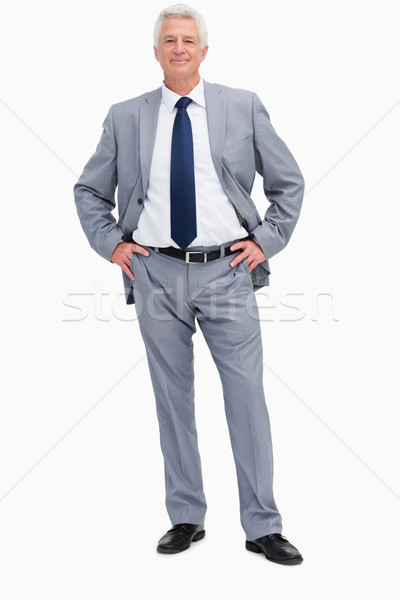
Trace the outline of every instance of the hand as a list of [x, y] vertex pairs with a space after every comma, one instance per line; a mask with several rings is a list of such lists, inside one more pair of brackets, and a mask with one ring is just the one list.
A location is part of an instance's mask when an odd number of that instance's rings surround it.
[[122, 269], [130, 279], [134, 280], [135, 278], [133, 274], [130, 269], [131, 258], [133, 253], [138, 253], [144, 256], [149, 256], [149, 252], [144, 248], [134, 243], [124, 242], [120, 242], [116, 247], [111, 257], [111, 261], [121, 267]]
[[266, 257], [260, 246], [252, 240], [243, 240], [232, 245], [230, 248], [233, 252], [242, 248], [242, 252], [236, 256], [230, 264], [231, 267], [233, 267], [246, 258], [248, 263], [250, 272], [260, 263], [266, 260]]

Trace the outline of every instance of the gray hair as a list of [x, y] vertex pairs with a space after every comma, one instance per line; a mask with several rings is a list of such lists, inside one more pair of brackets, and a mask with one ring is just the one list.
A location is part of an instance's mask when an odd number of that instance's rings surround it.
[[204, 18], [193, 8], [184, 4], [180, 3], [166, 8], [161, 11], [156, 21], [154, 29], [154, 44], [157, 48], [160, 38], [162, 25], [164, 21], [170, 18], [181, 18], [192, 19], [196, 23], [198, 30], [200, 43], [202, 50], [207, 44], [207, 37], [208, 39], [206, 24]]

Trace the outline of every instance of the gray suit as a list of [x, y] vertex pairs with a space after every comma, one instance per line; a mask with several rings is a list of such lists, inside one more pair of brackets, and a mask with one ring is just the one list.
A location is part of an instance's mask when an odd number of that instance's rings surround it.
[[[135, 277], [134, 283], [124, 274], [124, 280], [127, 303], [135, 302], [141, 331], [146, 348], [155, 397], [165, 469], [166, 505], [172, 523], [204, 523], [206, 507], [195, 421], [193, 351], [192, 338], [198, 323], [203, 333], [221, 377], [227, 419], [238, 480], [241, 522], [249, 540], [281, 531], [282, 521], [273, 496], [273, 458], [270, 428], [262, 381], [263, 368], [261, 335], [257, 307], [253, 290], [268, 284], [269, 270], [268, 261], [259, 264], [250, 275], [246, 259], [231, 269], [231, 257], [225, 255], [221, 245], [219, 259], [209, 263], [189, 264], [149, 248], [149, 258], [133, 253], [131, 264]], [[204, 83], [211, 154], [219, 178], [243, 225], [269, 259], [285, 247], [294, 229], [302, 204], [304, 181], [294, 158], [271, 126], [267, 112], [255, 93]], [[147, 190], [161, 97], [161, 88], [136, 98], [112, 106], [104, 122], [104, 131], [96, 151], [87, 164], [75, 188], [76, 205], [82, 225], [91, 245], [100, 255], [109, 260], [116, 245], [121, 241], [131, 241], [140, 216]], [[265, 193], [270, 203], [264, 219], [259, 216], [250, 195], [256, 171], [262, 175]], [[118, 184], [118, 222], [110, 213], [115, 206], [114, 193]]]
[[[211, 153], [218, 176], [243, 225], [263, 250], [268, 260], [286, 246], [298, 219], [304, 191], [304, 182], [296, 162], [286, 146], [273, 129], [268, 114], [256, 94], [247, 91], [205, 82], [205, 94]], [[136, 229], [147, 191], [161, 95], [160, 88], [143, 95], [112, 106], [104, 122], [104, 131], [96, 151], [90, 159], [74, 189], [77, 209], [83, 227], [92, 248], [108, 261], [116, 245], [121, 241], [131, 241], [131, 233]], [[263, 177], [265, 193], [270, 203], [264, 219], [261, 218], [250, 196], [256, 171]], [[257, 266], [252, 274], [254, 290], [269, 283], [269, 266], [267, 261]], [[127, 304], [134, 301], [131, 280], [123, 273]], [[115, 206], [114, 193], [118, 184], [118, 223], [110, 212]]]

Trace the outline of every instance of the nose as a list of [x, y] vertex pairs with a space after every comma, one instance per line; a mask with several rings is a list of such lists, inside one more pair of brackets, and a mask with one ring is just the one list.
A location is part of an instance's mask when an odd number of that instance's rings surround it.
[[183, 41], [178, 39], [175, 44], [175, 46], [174, 50], [176, 54], [181, 54], [184, 52], [184, 48]]

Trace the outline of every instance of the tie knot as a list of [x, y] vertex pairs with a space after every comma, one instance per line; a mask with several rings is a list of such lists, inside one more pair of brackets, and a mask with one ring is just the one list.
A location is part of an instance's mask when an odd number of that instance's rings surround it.
[[182, 97], [176, 102], [175, 106], [179, 109], [182, 108], [186, 109], [188, 105], [192, 102], [192, 99], [191, 99], [187, 97]]

